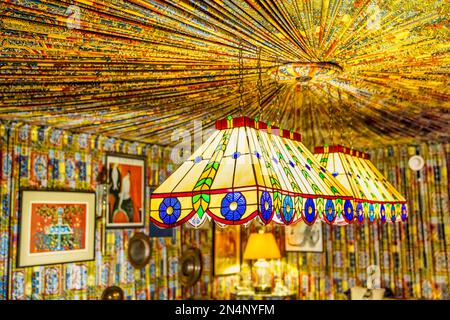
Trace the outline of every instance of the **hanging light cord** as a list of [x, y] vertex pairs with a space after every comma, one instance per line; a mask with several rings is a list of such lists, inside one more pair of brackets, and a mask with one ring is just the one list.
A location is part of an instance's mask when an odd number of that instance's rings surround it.
[[258, 50], [257, 61], [258, 77], [257, 84], [258, 96], [259, 114], [258, 118], [261, 119], [262, 113], [262, 101], [263, 91], [262, 80], [261, 61], [261, 47], [259, 47]]
[[239, 105], [240, 115], [243, 116], [244, 100], [243, 101], [244, 82], [244, 78], [243, 74], [244, 70], [243, 55], [243, 48], [242, 39], [239, 44], [239, 64], [238, 69], [239, 67], [239, 96], [240, 94], [239, 101]]

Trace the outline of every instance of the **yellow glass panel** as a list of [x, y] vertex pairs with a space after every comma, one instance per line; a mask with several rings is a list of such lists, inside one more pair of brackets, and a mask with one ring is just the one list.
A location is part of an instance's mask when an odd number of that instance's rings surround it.
[[265, 161], [271, 162], [270, 163], [275, 176], [277, 177], [280, 184], [282, 190], [293, 191], [283, 170], [279, 162], [276, 150], [275, 149], [273, 143], [271, 143], [271, 138], [276, 138], [276, 136], [262, 132], [261, 134], [262, 148], [266, 148], [268, 155]]
[[270, 187], [270, 179], [266, 168], [261, 166], [261, 162], [260, 161], [256, 156], [252, 154], [251, 157], [254, 169], [255, 177], [257, 185], [266, 187]]
[[250, 215], [254, 213], [254, 212], [258, 210], [258, 208], [257, 204], [248, 204], [247, 207], [247, 209], [243, 216], [242, 215], [241, 219], [245, 219]]
[[186, 161], [188, 162], [183, 163], [175, 172], [166, 179], [160, 187], [155, 190], [154, 194], [168, 193], [173, 192], [174, 188], [179, 184], [181, 180], [186, 177], [187, 173], [191, 170], [194, 165], [194, 162], [190, 161]]
[[230, 156], [231, 156], [236, 152], [238, 151], [238, 147], [239, 129], [241, 128], [236, 128], [231, 131], [230, 139], [226, 148], [224, 155], [225, 157]]
[[364, 162], [368, 169], [370, 169], [373, 173], [382, 183], [382, 185], [385, 189], [388, 194], [387, 196], [392, 198], [393, 199], [394, 199], [393, 195], [395, 195], [398, 200], [396, 201], [406, 201], [404, 197], [395, 188], [381, 173], [374, 165], [371, 161], [367, 159], [363, 159]]
[[[382, 191], [385, 195], [386, 192], [379, 182], [374, 181], [375, 175], [370, 171], [366, 169], [368, 169], [362, 161], [363, 159], [352, 156], [348, 158], [352, 159], [358, 169], [358, 173], [362, 177], [358, 179], [365, 189], [366, 187], [368, 193], [367, 198], [373, 201], [387, 201], [387, 198], [382, 197]], [[367, 185], [364, 183], [366, 181]]]
[[151, 202], [150, 207], [151, 212], [155, 212], [159, 210], [159, 207], [163, 199], [164, 198], [152, 198]]
[[295, 166], [294, 171], [296, 174], [296, 180], [299, 185], [302, 194], [315, 194], [313, 190], [311, 185], [304, 176], [302, 172], [302, 170], [306, 170], [305, 166], [306, 162], [306, 161], [301, 154], [297, 149], [297, 145], [292, 141], [290, 139], [287, 143], [291, 149], [293, 155], [297, 158], [298, 162]]
[[252, 160], [249, 154], [241, 156], [237, 158], [236, 163], [236, 169], [234, 177], [233, 187], [252, 186], [256, 186], [255, 175], [255, 169], [252, 164]]
[[224, 157], [220, 163], [217, 173], [213, 181], [211, 188], [213, 190], [228, 188], [232, 187], [233, 181], [234, 173], [236, 162], [236, 160], [231, 157]]
[[189, 196], [185, 196], [187, 197], [178, 197], [178, 201], [179, 200], [181, 205], [181, 209], [182, 211], [185, 210], [189, 212], [191, 212], [193, 209], [192, 202], [192, 198]]
[[210, 159], [213, 155], [217, 146], [220, 144], [223, 138], [226, 133], [226, 131], [220, 131], [220, 134], [216, 136], [212, 143], [207, 147], [201, 155], [203, 159]]
[[[380, 200], [377, 194], [378, 193], [374, 193], [373, 187], [370, 183], [370, 181], [361, 166], [361, 163], [357, 160], [359, 159], [348, 154], [344, 154], [343, 157], [345, 158], [350, 171], [352, 173], [352, 177], [354, 182], [357, 187], [358, 193], [354, 196], [360, 199], [369, 200], [373, 201]], [[359, 195], [361, 191], [364, 196]]]
[[[173, 192], [192, 192], [194, 189], [195, 184], [196, 184], [201, 176], [204, 169], [208, 163], [210, 161], [206, 160], [201, 160], [201, 161], [195, 164], [174, 189]], [[160, 186], [161, 189], [165, 188], [164, 183]], [[159, 188], [154, 192], [159, 192]]]
[[329, 161], [330, 165], [328, 166], [329, 170], [332, 174], [335, 172], [339, 173], [340, 174], [344, 174], [345, 176], [346, 171], [344, 170], [344, 166], [342, 162], [341, 156], [343, 156], [343, 154], [341, 153], [330, 153], [329, 156], [331, 161]]
[[[281, 141], [280, 143], [281, 138], [277, 136], [273, 135], [268, 135], [267, 143], [272, 151], [272, 158], [275, 158], [277, 160], [276, 162], [272, 159], [272, 163], [277, 174], [280, 178], [280, 182], [283, 190], [288, 190], [286, 191], [294, 192], [291, 181], [289, 175], [285, 172], [285, 168], [288, 168], [289, 164], [289, 159], [285, 158], [280, 147]], [[278, 155], [281, 154], [282, 158]]]
[[250, 130], [254, 130], [255, 129], [244, 127], [240, 127], [242, 128], [239, 128], [238, 147], [238, 152], [240, 152], [242, 154], [248, 154], [249, 152], [249, 144], [248, 133]]
[[[221, 208], [221, 204], [223, 199], [226, 194], [226, 192], [224, 193], [216, 194], [212, 194], [211, 197], [211, 199], [209, 207], [210, 210], [216, 209], [220, 209]], [[221, 216], [220, 212], [217, 214]]]
[[192, 161], [198, 157], [199, 156], [201, 156], [206, 159], [206, 158], [210, 158], [214, 150], [218, 143], [221, 139], [223, 135], [224, 131], [222, 131], [216, 130], [212, 135], [190, 156], [188, 160], [192, 160]]
[[[256, 134], [256, 130], [249, 130], [249, 150], [253, 156], [253, 159], [257, 158], [257, 162], [255, 159], [254, 163], [258, 163], [259, 167], [261, 170], [260, 174], [264, 180], [264, 184], [263, 185], [267, 187], [271, 187], [270, 176], [272, 174], [272, 170], [269, 168], [267, 168], [266, 160], [265, 162], [264, 158], [265, 158], [262, 153], [261, 147], [257, 140]], [[258, 159], [257, 155], [258, 153], [259, 157]], [[260, 183], [260, 180], [258, 180], [258, 183]], [[259, 178], [257, 177], [257, 179], [261, 179]]]
[[[335, 165], [336, 171], [340, 174], [336, 177], [340, 183], [349, 191], [350, 191], [352, 196], [358, 199], [361, 198], [360, 192], [360, 188], [358, 186], [355, 182], [355, 177], [352, 170], [349, 166], [349, 162], [346, 159], [346, 154], [342, 153], [333, 153], [329, 155], [333, 158], [331, 163]], [[367, 193], [363, 191], [364, 195]]]
[[[304, 169], [307, 171], [310, 178], [305, 182], [307, 185], [311, 185], [311, 183], [315, 183], [319, 188], [318, 194], [324, 195], [345, 196], [352, 196], [346, 189], [338, 180], [334, 178], [328, 170], [322, 172], [320, 163], [317, 160], [302, 144], [298, 142], [294, 142], [295, 147], [295, 151], [299, 157], [303, 159], [304, 166], [308, 165], [312, 170]], [[337, 190], [336, 195], [331, 191], [331, 187], [333, 187]], [[307, 159], [311, 159], [311, 164], [307, 163]], [[324, 176], [324, 180], [320, 176], [320, 171]], [[297, 149], [299, 148], [303, 151], [302, 153]]]
[[293, 167], [289, 166], [290, 171], [294, 174], [294, 178], [300, 190], [300, 193], [305, 194], [315, 194], [315, 193], [311, 185], [305, 177], [303, 173], [302, 174], [302, 170], [304, 170], [308, 171], [308, 175], [312, 173], [305, 168], [306, 161], [304, 159], [300, 159], [297, 156], [297, 160], [299, 160], [299, 163], [295, 163], [295, 162], [292, 158], [292, 160], [295, 164], [295, 166]]

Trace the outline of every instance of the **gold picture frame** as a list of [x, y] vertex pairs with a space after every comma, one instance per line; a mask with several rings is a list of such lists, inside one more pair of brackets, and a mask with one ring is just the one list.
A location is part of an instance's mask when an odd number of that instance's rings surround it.
[[239, 225], [229, 225], [223, 228], [219, 227], [214, 224], [213, 231], [213, 254], [214, 258], [213, 267], [213, 272], [214, 276], [222, 276], [236, 274], [240, 272], [241, 258], [241, 229]]

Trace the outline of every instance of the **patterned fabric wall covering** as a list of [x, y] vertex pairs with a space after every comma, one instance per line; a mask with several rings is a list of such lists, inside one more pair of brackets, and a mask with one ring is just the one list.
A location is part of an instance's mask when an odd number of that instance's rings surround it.
[[103, 290], [108, 286], [117, 285], [124, 289], [126, 299], [175, 299], [181, 296], [177, 281], [177, 266], [180, 249], [180, 233], [178, 228], [172, 238], [152, 238], [152, 256], [149, 264], [143, 270], [135, 270], [127, 260], [127, 248], [128, 240], [134, 232], [141, 231], [148, 233], [148, 214], [146, 218], [146, 229], [105, 230], [103, 219], [97, 220], [95, 244], [95, 261], [23, 268], [16, 268], [16, 259], [18, 240], [18, 197], [20, 188], [55, 188], [67, 190], [96, 190], [96, 178], [104, 163], [106, 152], [117, 152], [136, 155], [148, 155], [149, 179], [147, 185], [154, 185], [170, 173], [170, 168], [164, 160], [166, 151], [161, 148], [102, 136], [83, 134], [74, 134], [57, 129], [18, 123], [0, 124], [0, 162], [1, 166], [0, 185], [0, 299], [99, 299]]

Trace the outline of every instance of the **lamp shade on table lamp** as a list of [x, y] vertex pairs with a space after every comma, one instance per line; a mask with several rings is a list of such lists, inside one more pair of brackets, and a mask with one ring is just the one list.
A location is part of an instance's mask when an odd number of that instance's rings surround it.
[[272, 233], [263, 233], [252, 233], [249, 238], [244, 253], [244, 259], [251, 260], [257, 260], [254, 265], [256, 275], [256, 279], [254, 287], [256, 292], [270, 293], [272, 290], [272, 281], [269, 262], [265, 259], [279, 259], [281, 256], [278, 246]]
[[245, 249], [243, 258], [248, 260], [269, 259], [279, 259], [281, 256], [280, 251], [277, 244], [273, 234], [271, 233], [252, 233], [249, 238]]

